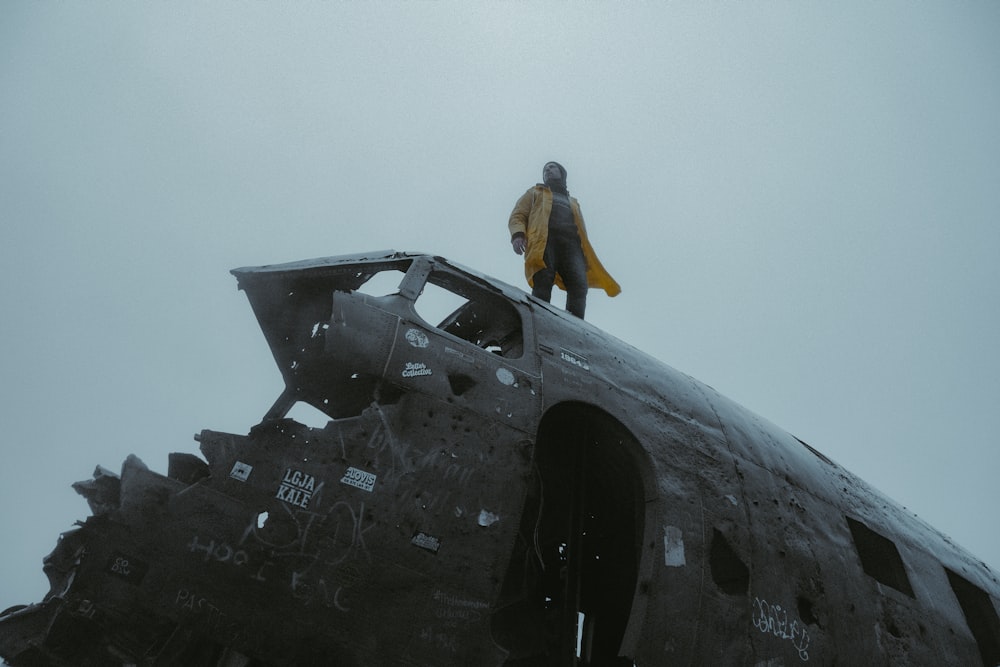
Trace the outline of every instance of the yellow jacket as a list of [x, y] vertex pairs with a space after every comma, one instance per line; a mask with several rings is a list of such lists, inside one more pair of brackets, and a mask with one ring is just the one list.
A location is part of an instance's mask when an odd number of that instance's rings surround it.
[[[538, 183], [519, 198], [510, 216], [508, 226], [511, 236], [520, 232], [526, 236], [525, 273], [529, 286], [533, 286], [533, 275], [545, 267], [543, 256], [547, 241], [548, 223], [552, 205], [552, 194], [550, 188]], [[588, 239], [583, 218], [578, 201], [573, 197], [569, 197], [574, 220], [578, 230], [587, 266], [587, 286], [605, 289], [608, 296], [613, 297], [621, 292], [621, 288], [599, 261]], [[561, 289], [565, 289], [561, 277], [557, 274], [556, 283]]]

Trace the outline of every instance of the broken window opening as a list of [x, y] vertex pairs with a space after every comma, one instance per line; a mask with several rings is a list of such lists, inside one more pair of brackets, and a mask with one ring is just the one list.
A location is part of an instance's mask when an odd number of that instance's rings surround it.
[[750, 579], [749, 570], [730, 545], [722, 533], [716, 527], [714, 531], [710, 549], [710, 566], [713, 579], [722, 591], [729, 595], [746, 595], [749, 589]]
[[977, 643], [984, 665], [991, 666], [1000, 664], [1000, 618], [988, 594], [978, 587], [950, 569], [945, 568], [949, 582], [958, 600], [970, 630]]
[[405, 274], [401, 269], [389, 269], [370, 274], [368, 274], [366, 279], [354, 289], [358, 292], [371, 296], [378, 297], [391, 295], [399, 293], [399, 288]]
[[516, 307], [501, 295], [493, 293], [455, 275], [441, 271], [432, 271], [420, 295], [414, 305], [415, 311], [423, 320], [450, 335], [475, 345], [485, 350], [507, 358], [521, 358], [524, 352], [522, 320]]
[[903, 561], [894, 542], [867, 527], [861, 522], [845, 517], [851, 532], [854, 544], [861, 561], [864, 572], [878, 581], [913, 598], [915, 598]]
[[427, 322], [436, 324], [443, 321], [452, 313], [466, 305], [470, 300], [461, 295], [429, 282], [424, 285], [423, 290], [416, 301], [414, 307], [418, 315]]
[[330, 416], [314, 406], [304, 401], [296, 401], [284, 416], [308, 427], [321, 429], [326, 427], [330, 420]]

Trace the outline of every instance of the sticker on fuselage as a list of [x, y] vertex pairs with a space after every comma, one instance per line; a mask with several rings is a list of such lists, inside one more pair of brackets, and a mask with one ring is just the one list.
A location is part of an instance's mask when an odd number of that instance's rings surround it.
[[275, 497], [284, 502], [306, 509], [311, 498], [318, 489], [315, 477], [307, 473], [287, 467]]
[[411, 328], [406, 332], [405, 337], [408, 343], [415, 348], [427, 348], [429, 345], [429, 338], [424, 332], [414, 328]]
[[465, 362], [470, 363], [474, 363], [474, 358], [470, 355], [458, 350], [445, 346], [444, 350], [446, 354], [454, 356], [460, 359]]
[[441, 544], [440, 539], [422, 532], [418, 532], [411, 540], [411, 544], [432, 553], [436, 554], [440, 548]]
[[369, 492], [373, 492], [377, 477], [375, 474], [364, 471], [354, 467], [349, 467], [339, 482]]
[[253, 467], [240, 461], [236, 461], [234, 464], [229, 476], [242, 482], [246, 482], [252, 472]]
[[515, 375], [508, 369], [504, 367], [499, 367], [496, 372], [496, 377], [500, 383], [509, 386], [513, 386], [516, 381]]
[[425, 376], [429, 376], [433, 374], [432, 370], [423, 363], [421, 362], [406, 362], [404, 370], [402, 372], [402, 377], [407, 378]]
[[561, 347], [560, 352], [560, 358], [564, 361], [568, 363], [584, 370], [591, 370], [587, 358]]

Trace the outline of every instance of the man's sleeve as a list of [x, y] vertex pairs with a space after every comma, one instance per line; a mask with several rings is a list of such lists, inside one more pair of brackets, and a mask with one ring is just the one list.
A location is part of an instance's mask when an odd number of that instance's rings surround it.
[[526, 235], [528, 219], [531, 207], [533, 196], [533, 192], [529, 189], [525, 194], [520, 197], [514, 207], [509, 219], [508, 226], [509, 231], [512, 238], [518, 234]]

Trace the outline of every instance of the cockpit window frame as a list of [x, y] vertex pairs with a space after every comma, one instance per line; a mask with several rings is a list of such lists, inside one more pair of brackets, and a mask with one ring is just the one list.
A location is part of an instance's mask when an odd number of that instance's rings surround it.
[[[416, 297], [411, 299], [414, 316], [427, 327], [465, 345], [470, 345], [486, 352], [496, 354], [507, 361], [517, 361], [525, 358], [529, 332], [526, 314], [510, 297], [484, 283], [445, 266], [425, 260], [416, 260], [401, 283], [400, 295], [408, 296], [416, 291]], [[428, 283], [467, 300], [439, 322], [430, 322], [421, 314], [417, 304]], [[483, 338], [474, 338], [458, 335], [455, 331], [472, 320], [495, 314], [500, 322], [497, 333], [479, 328], [475, 334], [483, 334]], [[503, 326], [508, 319], [516, 319], [516, 327]], [[496, 305], [505, 312], [496, 315]], [[462, 314], [470, 318], [463, 321]]]

